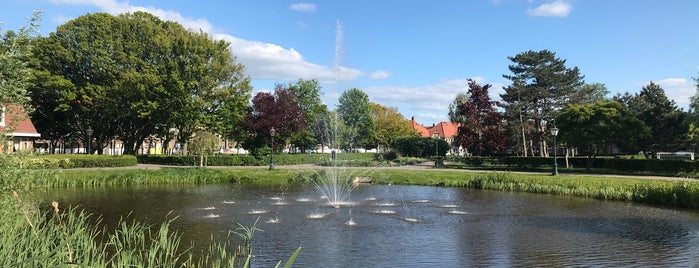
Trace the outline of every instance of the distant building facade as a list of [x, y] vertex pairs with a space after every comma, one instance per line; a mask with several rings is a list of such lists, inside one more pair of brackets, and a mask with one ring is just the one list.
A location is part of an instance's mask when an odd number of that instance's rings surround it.
[[450, 154], [459, 154], [462, 152], [461, 148], [454, 148], [453, 144], [454, 140], [458, 134], [459, 125], [455, 123], [450, 122], [442, 121], [431, 126], [425, 126], [417, 122], [413, 116], [411, 122], [412, 128], [419, 132], [422, 137], [435, 137], [435, 132], [439, 138], [444, 140], [452, 147]]
[[2, 151], [16, 152], [17, 151], [33, 150], [35, 141], [41, 137], [24, 109], [21, 105], [9, 104], [0, 104], [0, 132], [6, 132], [5, 136], [9, 138], [6, 144], [2, 145]]

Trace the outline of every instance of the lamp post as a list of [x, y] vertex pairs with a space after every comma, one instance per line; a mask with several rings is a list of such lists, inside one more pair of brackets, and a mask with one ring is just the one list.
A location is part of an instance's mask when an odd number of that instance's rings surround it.
[[271, 142], [271, 146], [270, 163], [269, 170], [272, 170], [274, 165], [273, 163], [274, 145], [274, 140], [276, 132], [275, 128], [273, 126], [270, 130]]
[[556, 138], [559, 130], [558, 128], [554, 126], [554, 127], [550, 129], [554, 144], [553, 146], [554, 160], [553, 166], [554, 168], [552, 175], [554, 176], [558, 175], [557, 160], [557, 147]]
[[91, 127], [88, 127], [87, 131], [86, 129], [86, 134], [88, 135], [87, 146], [87, 154], [90, 154], [91, 152], [91, 138], [93, 133], [93, 129], [92, 131]]
[[439, 156], [438, 151], [438, 140], [440, 136], [438, 131], [436, 131], [433, 133], [433, 137], [435, 140], [435, 167], [438, 167], [438, 161]]

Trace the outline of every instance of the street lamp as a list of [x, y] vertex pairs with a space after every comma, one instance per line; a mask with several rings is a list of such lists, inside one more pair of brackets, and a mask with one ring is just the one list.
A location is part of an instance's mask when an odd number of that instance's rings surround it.
[[92, 131], [91, 127], [87, 127], [89, 128], [85, 131], [88, 136], [87, 145], [87, 154], [90, 154], [91, 152], [91, 138], [93, 133], [93, 129]]
[[275, 128], [273, 126], [270, 130], [271, 140], [271, 146], [270, 163], [269, 170], [272, 170], [274, 166], [273, 162], [274, 146], [274, 140], [276, 132]]
[[439, 158], [438, 149], [438, 140], [440, 136], [438, 131], [436, 131], [433, 133], [433, 137], [435, 140], [435, 167], [438, 167], [438, 156]]
[[553, 140], [554, 146], [553, 144], [554, 160], [554, 169], [552, 175], [554, 176], [558, 175], [557, 158], [557, 147], [556, 138], [559, 130], [558, 128], [554, 126], [554, 127], [550, 129], [551, 133], [552, 137], [553, 135]]

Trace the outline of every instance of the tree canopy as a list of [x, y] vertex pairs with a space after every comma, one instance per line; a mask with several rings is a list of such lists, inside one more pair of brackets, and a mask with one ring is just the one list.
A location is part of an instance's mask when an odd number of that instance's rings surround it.
[[294, 84], [289, 83], [288, 88], [296, 94], [299, 106], [303, 112], [306, 119], [307, 128], [293, 136], [291, 142], [297, 146], [303, 151], [308, 148], [312, 148], [319, 144], [323, 145], [328, 144], [328, 138], [326, 133], [327, 123], [327, 116], [328, 110], [326, 105], [321, 101], [321, 92], [322, 88], [317, 80], [313, 79], [309, 80], [300, 79]]
[[650, 130], [645, 123], [637, 118], [625, 107], [620, 103], [616, 101], [599, 101], [589, 104], [569, 104], [564, 107], [555, 120], [555, 125], [560, 129], [559, 133], [560, 141], [570, 147], [577, 148], [583, 153], [588, 155], [589, 159], [587, 166], [588, 170], [596, 155], [602, 150], [612, 146], [616, 146], [620, 149], [628, 152], [634, 148], [638, 142], [644, 139], [650, 134]]
[[628, 109], [639, 119], [650, 127], [650, 135], [645, 139], [638, 141], [639, 149], [643, 151], [647, 157], [654, 156], [656, 152], [667, 151], [674, 151], [683, 148], [686, 144], [689, 125], [686, 113], [677, 107], [674, 101], [669, 99], [665, 94], [664, 89], [651, 81], [648, 85], [644, 86], [638, 94], [632, 95], [628, 94], [614, 97], [619, 101], [627, 105]]
[[339, 100], [338, 114], [347, 128], [347, 133], [345, 133], [348, 142], [347, 147], [354, 150], [357, 146], [366, 147], [372, 145], [373, 137], [374, 123], [371, 116], [371, 108], [368, 95], [362, 91], [356, 88], [352, 88], [342, 93]]
[[174, 22], [163, 21], [145, 11], [114, 16], [103, 13], [88, 14], [65, 23], [47, 37], [40, 39], [34, 51], [35, 61], [34, 66], [35, 86], [30, 90], [38, 111], [33, 119], [44, 122], [37, 125], [42, 133], [63, 127], [56, 135], [76, 136], [87, 142], [86, 129], [92, 128], [95, 150], [116, 136], [123, 141], [125, 153], [135, 153], [147, 137], [154, 135], [169, 139], [174, 138], [183, 143], [189, 140], [195, 129], [203, 127], [220, 133], [225, 136], [241, 135], [235, 128], [242, 119], [251, 89], [248, 78], [243, 73], [243, 66], [236, 63], [226, 42], [214, 40], [204, 32], [195, 33]]
[[306, 130], [306, 120], [305, 115], [298, 103], [297, 97], [294, 91], [277, 83], [274, 93], [262, 92], [256, 94], [252, 101], [249, 113], [245, 120], [245, 127], [250, 132], [244, 145], [246, 149], [254, 151], [271, 143], [271, 129], [274, 128], [277, 142], [275, 147], [283, 147], [289, 139], [300, 132]]
[[376, 145], [390, 146], [396, 138], [419, 137], [420, 135], [412, 126], [410, 122], [404, 116], [398, 112], [397, 108], [383, 106], [375, 103], [370, 103], [372, 117], [374, 124], [374, 137]]
[[502, 76], [513, 83], [505, 88], [505, 93], [500, 95], [503, 101], [502, 105], [505, 109], [509, 122], [519, 122], [509, 124], [510, 128], [515, 128], [519, 130], [510, 130], [509, 133], [520, 135], [515, 141], [522, 147], [522, 154], [526, 155], [527, 134], [533, 134], [531, 138], [539, 144], [540, 155], [545, 156], [544, 130], [541, 122], [547, 118], [552, 118], [556, 116], [556, 112], [565, 104], [571, 102], [577, 103], [584, 94], [580, 94], [581, 86], [585, 83], [578, 67], [570, 68], [566, 67], [566, 61], [556, 57], [555, 53], [548, 50], [530, 51], [520, 53], [513, 57], [507, 57], [514, 63], [508, 67], [512, 74]]
[[488, 84], [482, 86], [478, 85], [474, 80], [468, 78], [468, 100], [460, 104], [454, 109], [455, 113], [451, 116], [460, 119], [457, 137], [455, 138], [454, 145], [458, 147], [463, 147], [471, 153], [476, 155], [489, 154], [504, 151], [507, 141], [507, 137], [504, 132], [503, 120], [505, 119], [504, 115], [496, 110], [498, 102], [491, 100], [488, 94], [488, 89], [492, 86]]

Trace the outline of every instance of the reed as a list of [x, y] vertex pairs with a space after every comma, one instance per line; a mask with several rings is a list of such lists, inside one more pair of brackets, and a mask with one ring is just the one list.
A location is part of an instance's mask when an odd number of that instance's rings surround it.
[[[90, 220], [91, 216], [83, 212], [72, 209], [61, 211], [58, 203], [53, 202], [51, 212], [39, 211], [33, 213], [21, 210], [0, 209], [0, 214], [3, 219], [0, 223], [0, 230], [3, 234], [0, 238], [0, 267], [179, 267], [250, 267], [250, 248], [256, 227], [241, 227], [247, 243], [244, 251], [234, 251], [228, 239], [223, 242], [212, 242], [208, 251], [195, 258], [190, 246], [185, 246], [181, 241], [181, 235], [170, 230], [170, 225], [175, 219], [166, 220], [158, 226], [145, 225], [136, 221], [129, 222], [122, 219], [115, 230], [107, 231], [98, 229]], [[286, 264], [290, 266], [298, 253], [298, 249]]]

